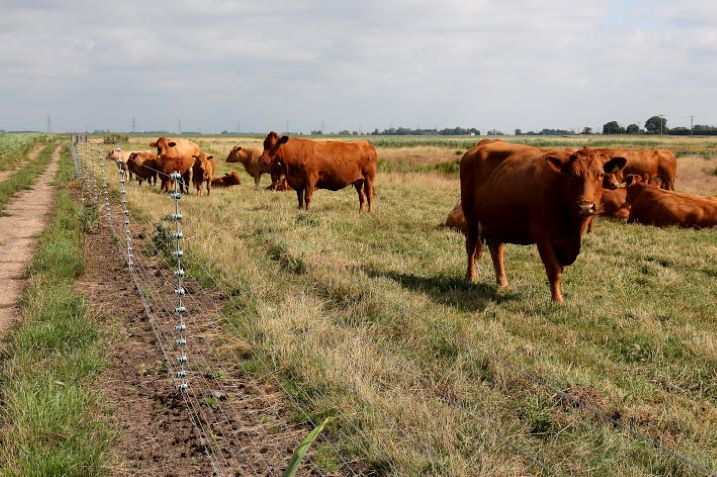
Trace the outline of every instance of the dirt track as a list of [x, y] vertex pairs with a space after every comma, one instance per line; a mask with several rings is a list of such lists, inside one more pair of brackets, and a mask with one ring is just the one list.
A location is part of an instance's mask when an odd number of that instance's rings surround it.
[[[33, 189], [23, 191], [8, 204], [0, 221], [0, 336], [4, 333], [19, 316], [17, 301], [26, 283], [23, 276], [36, 248], [39, 234], [47, 225], [57, 190], [50, 183], [59, 167], [60, 145], [53, 152], [52, 161], [45, 171], [40, 175]], [[28, 156], [28, 160], [35, 160], [43, 148], [38, 146]]]

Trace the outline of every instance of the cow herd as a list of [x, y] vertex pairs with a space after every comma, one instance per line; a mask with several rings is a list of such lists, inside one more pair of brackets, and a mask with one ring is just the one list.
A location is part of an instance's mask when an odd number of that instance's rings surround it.
[[[461, 200], [450, 213], [446, 224], [465, 232], [467, 260], [466, 279], [476, 280], [475, 261], [480, 257], [484, 243], [488, 245], [495, 271], [497, 286], [508, 287], [503, 260], [506, 244], [536, 244], [547, 274], [553, 300], [562, 303], [560, 280], [565, 267], [575, 261], [580, 251], [582, 234], [592, 231], [593, 218], [600, 214], [630, 221], [660, 226], [707, 227], [717, 226], [717, 199], [693, 195], [674, 191], [677, 162], [673, 153], [666, 150], [627, 150], [602, 148], [548, 149], [511, 143], [487, 138], [465, 153], [460, 163]], [[241, 163], [258, 186], [262, 174], [271, 174], [271, 190], [295, 190], [299, 207], [310, 211], [313, 193], [318, 189], [338, 190], [354, 184], [359, 200], [359, 212], [372, 211], [377, 163], [376, 150], [366, 141], [320, 141], [282, 136], [272, 131], [264, 139], [263, 148], [234, 147], [225, 160], [229, 163]], [[157, 150], [128, 152], [112, 151], [107, 156], [119, 162], [140, 184], [144, 181], [154, 185], [160, 177], [162, 190], [169, 190], [172, 172], [180, 173], [182, 191], [187, 193], [190, 179], [201, 197], [203, 184], [209, 196], [212, 186], [226, 187], [240, 184], [238, 173], [231, 172], [220, 178], [214, 178], [214, 157], [201, 152], [198, 144], [186, 139], [171, 139], [162, 137], [149, 145]]]
[[559, 281], [566, 265], [572, 264], [579, 255], [582, 235], [592, 229], [593, 218], [597, 215], [609, 215], [629, 221], [660, 226], [717, 227], [717, 199], [673, 191], [677, 162], [671, 151], [659, 150], [633, 151], [603, 148], [592, 148], [553, 150], [508, 143], [501, 140], [484, 140], [465, 153], [460, 164], [461, 200], [448, 217], [447, 224], [465, 232], [467, 261], [466, 278], [472, 281], [476, 279], [475, 262], [480, 256], [484, 242], [488, 245], [493, 263], [498, 286], [507, 287], [503, 256], [506, 244], [536, 244], [549, 281], [553, 301], [563, 302]]

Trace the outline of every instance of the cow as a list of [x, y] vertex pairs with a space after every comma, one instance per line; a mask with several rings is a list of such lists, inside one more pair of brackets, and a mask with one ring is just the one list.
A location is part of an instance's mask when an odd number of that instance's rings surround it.
[[261, 175], [267, 173], [272, 174], [272, 166], [261, 161], [262, 152], [262, 148], [251, 148], [239, 146], [235, 146], [229, 153], [226, 159], [226, 163], [234, 163], [238, 162], [242, 164], [249, 175], [254, 178], [256, 188], [258, 189], [261, 177]]
[[128, 172], [129, 181], [133, 179], [133, 172], [127, 169], [127, 161], [130, 156], [133, 152], [146, 152], [150, 153], [153, 151], [123, 151], [119, 149], [110, 149], [106, 156], [106, 160], [111, 160], [116, 163], [121, 160], [120, 165], [124, 171]]
[[642, 177], [635, 175], [631, 175], [626, 178], [625, 182], [627, 189], [627, 202], [631, 205], [628, 222], [659, 226], [673, 226], [698, 228], [717, 227], [717, 198], [670, 191], [660, 189], [653, 185], [646, 184]]
[[202, 195], [201, 187], [203, 183], [206, 183], [207, 192], [207, 196], [209, 196], [211, 191], [211, 182], [214, 174], [215, 166], [212, 155], [207, 155], [206, 153], [202, 153], [194, 157], [195, 162], [192, 167], [192, 180], [197, 192], [198, 197]]
[[457, 204], [454, 207], [449, 213], [445, 223], [446, 227], [465, 233], [466, 225], [465, 217], [463, 213], [461, 201], [459, 200]]
[[624, 186], [611, 190], [603, 190], [602, 199], [602, 208], [599, 215], [616, 218], [622, 220], [627, 220], [630, 213], [630, 205], [627, 201], [627, 192]]
[[156, 184], [159, 169], [159, 165], [156, 160], [156, 154], [150, 150], [145, 152], [131, 152], [127, 160], [127, 167], [130, 172], [134, 174], [140, 186], [145, 179], [150, 185]]
[[476, 281], [475, 261], [480, 257], [484, 239], [488, 244], [495, 271], [497, 285], [507, 287], [503, 256], [506, 244], [536, 244], [547, 274], [553, 302], [564, 303], [559, 282], [565, 266], [574, 263], [580, 251], [581, 238], [587, 227], [589, 218], [599, 211], [603, 183], [606, 174], [619, 172], [628, 161], [623, 157], [608, 158], [587, 147], [573, 152], [569, 150], [544, 151], [536, 148], [497, 142], [477, 146], [466, 152], [460, 162], [461, 202], [466, 221], [467, 281]]
[[161, 191], [168, 191], [170, 186], [173, 182], [170, 177], [171, 173], [177, 171], [182, 177], [180, 184], [180, 188], [182, 192], [189, 193], [189, 181], [192, 167], [194, 163], [194, 158], [200, 154], [200, 149], [198, 145], [192, 141], [185, 139], [173, 139], [164, 137], [160, 137], [157, 141], [150, 143], [150, 147], [157, 148], [157, 159], [162, 178], [162, 182]]
[[350, 184], [355, 186], [359, 199], [359, 213], [363, 212], [367, 201], [369, 213], [373, 210], [374, 183], [377, 170], [377, 157], [375, 149], [366, 141], [343, 142], [339, 141], [318, 141], [280, 136], [274, 130], [265, 137], [261, 160], [268, 165], [276, 162], [282, 168], [289, 186], [296, 190], [300, 210], [305, 207], [307, 212], [311, 211], [311, 203], [313, 194], [316, 189], [340, 190]]
[[218, 178], [212, 178], [211, 183], [212, 187], [228, 187], [241, 184], [239, 173], [232, 171], [227, 173], [222, 177]]
[[667, 190], [674, 190], [675, 179], [676, 175], [677, 163], [674, 153], [668, 150], [658, 149], [634, 150], [629, 150], [605, 148], [601, 148], [596, 150], [612, 157], [624, 157], [628, 159], [628, 163], [617, 179], [622, 180], [629, 175], [640, 175], [645, 183], [658, 185]]

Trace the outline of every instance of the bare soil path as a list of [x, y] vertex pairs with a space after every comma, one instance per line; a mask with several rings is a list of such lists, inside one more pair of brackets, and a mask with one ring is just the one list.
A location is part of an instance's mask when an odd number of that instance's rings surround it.
[[[33, 188], [22, 192], [9, 203], [0, 219], [0, 336], [4, 333], [19, 316], [17, 302], [26, 282], [23, 276], [36, 248], [39, 234], [47, 226], [57, 189], [50, 184], [58, 169], [61, 145], [53, 151], [52, 161], [45, 171], [41, 174]], [[43, 147], [36, 147], [28, 156], [29, 161], [36, 159]]]

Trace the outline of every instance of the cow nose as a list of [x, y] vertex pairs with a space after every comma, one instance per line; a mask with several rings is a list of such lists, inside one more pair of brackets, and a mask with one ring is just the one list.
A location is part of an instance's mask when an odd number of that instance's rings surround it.
[[590, 202], [592, 203], [581, 203], [577, 204], [577, 210], [579, 215], [581, 216], [585, 216], [592, 215], [595, 213], [596, 207], [595, 203]]

